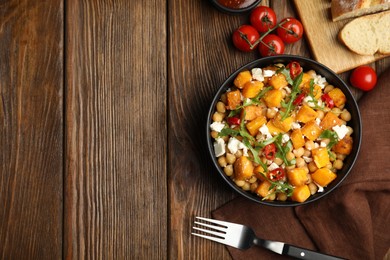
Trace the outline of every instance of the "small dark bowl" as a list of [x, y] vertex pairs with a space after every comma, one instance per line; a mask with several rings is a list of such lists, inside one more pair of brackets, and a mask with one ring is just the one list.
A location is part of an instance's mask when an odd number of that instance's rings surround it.
[[261, 0], [246, 0], [252, 2], [254, 2], [249, 5], [245, 7], [237, 9], [233, 8], [230, 8], [222, 4], [217, 0], [211, 0], [211, 3], [220, 11], [228, 14], [237, 15], [246, 13], [250, 11], [261, 3]]
[[[358, 106], [353, 96], [346, 83], [335, 73], [326, 66], [308, 58], [291, 55], [279, 55], [256, 60], [245, 65], [229, 76], [227, 80], [222, 85], [217, 92], [210, 107], [207, 119], [206, 132], [209, 154], [216, 169], [224, 181], [232, 188], [241, 195], [253, 201], [264, 205], [279, 206], [295, 206], [307, 204], [315, 201], [326, 196], [340, 185], [350, 172], [357, 158], [360, 149], [362, 132], [362, 127], [360, 114]], [[348, 123], [354, 130], [352, 136], [354, 142], [351, 154], [344, 160], [344, 164], [342, 169], [338, 171], [336, 179], [324, 188], [324, 192], [314, 194], [309, 197], [309, 199], [302, 203], [291, 201], [263, 201], [262, 198], [251, 192], [244, 191], [233, 182], [230, 177], [226, 176], [222, 169], [219, 165], [215, 156], [213, 145], [214, 141], [210, 134], [210, 125], [212, 122], [212, 116], [215, 111], [215, 107], [221, 96], [227, 89], [233, 86], [233, 82], [240, 71], [249, 70], [256, 67], [261, 68], [278, 63], [288, 64], [292, 61], [298, 61], [305, 71], [314, 70], [319, 74], [327, 79], [327, 82], [341, 89], [347, 98], [346, 107], [351, 114], [352, 118]]]

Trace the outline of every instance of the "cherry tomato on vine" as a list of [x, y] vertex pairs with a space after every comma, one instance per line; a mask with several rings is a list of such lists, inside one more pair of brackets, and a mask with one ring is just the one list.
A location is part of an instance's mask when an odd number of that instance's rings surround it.
[[234, 46], [238, 49], [242, 51], [247, 52], [254, 50], [258, 43], [257, 41], [259, 40], [260, 36], [256, 29], [252, 26], [248, 25], [243, 25], [233, 32], [232, 38]]
[[266, 32], [270, 29], [274, 28], [276, 26], [277, 22], [276, 15], [274, 11], [270, 8], [266, 6], [259, 6], [254, 9], [253, 10], [250, 15], [250, 22], [253, 27], [259, 32], [262, 33]]
[[276, 147], [274, 143], [273, 143], [266, 145], [263, 149], [263, 150], [265, 158], [269, 160], [273, 160], [275, 158], [276, 152]]
[[300, 21], [294, 18], [290, 17], [286, 18], [284, 18], [279, 24], [279, 26], [276, 31], [277, 31], [278, 36], [286, 43], [293, 43], [301, 39], [303, 34], [303, 27]]
[[358, 67], [351, 73], [350, 80], [351, 84], [355, 87], [360, 89], [364, 91], [368, 91], [372, 90], [375, 86], [377, 81], [377, 76], [374, 70], [370, 67], [366, 65]]
[[271, 181], [277, 181], [283, 179], [285, 176], [285, 170], [284, 172], [283, 168], [277, 168], [273, 170], [268, 173], [268, 176]]
[[266, 56], [273, 56], [281, 54], [285, 53], [284, 52], [285, 46], [281, 38], [276, 35], [272, 34], [267, 34], [262, 40], [259, 45], [259, 51], [261, 55], [261, 56], [265, 57]]

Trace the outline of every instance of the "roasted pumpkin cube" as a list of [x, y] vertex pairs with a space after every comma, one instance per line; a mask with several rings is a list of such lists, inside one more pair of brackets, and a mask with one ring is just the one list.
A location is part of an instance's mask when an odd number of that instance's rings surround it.
[[273, 89], [269, 91], [264, 95], [264, 101], [267, 106], [267, 107], [271, 108], [274, 107], [278, 107], [278, 109], [281, 105], [282, 98], [282, 94], [281, 90], [277, 89]]
[[233, 91], [227, 92], [227, 104], [226, 108], [230, 110], [233, 110], [237, 108], [241, 103], [241, 94], [239, 90], [237, 90]]
[[280, 73], [278, 74], [274, 74], [269, 81], [269, 85], [273, 87], [275, 89], [280, 89], [287, 86], [288, 84], [288, 83], [284, 75]]
[[255, 191], [260, 196], [264, 198], [267, 198], [271, 193], [272, 195], [273, 190], [271, 189], [270, 189], [272, 184], [268, 181], [267, 180], [262, 182], [261, 182]]
[[353, 145], [353, 138], [350, 136], [346, 136], [341, 140], [338, 143], [332, 147], [332, 150], [337, 153], [345, 155], [349, 155], [351, 153]]
[[252, 80], [252, 76], [250, 72], [251, 71], [246, 70], [239, 73], [234, 80], [234, 84], [237, 88], [242, 89], [246, 83], [251, 81]]
[[300, 203], [304, 202], [309, 198], [311, 194], [308, 185], [305, 185], [301, 186], [295, 187], [293, 192], [291, 198], [293, 201], [300, 202]]
[[255, 167], [254, 170], [254, 174], [256, 177], [258, 179], [262, 181], [266, 181], [267, 180], [265, 176], [265, 172], [264, 168], [260, 165], [259, 165]]
[[323, 187], [325, 187], [334, 180], [337, 176], [336, 174], [329, 169], [327, 168], [323, 168], [316, 170], [311, 176], [313, 181], [319, 185]]
[[317, 167], [320, 168], [325, 167], [330, 161], [328, 151], [326, 147], [321, 147], [313, 149], [312, 150], [312, 154], [313, 160]]
[[308, 87], [306, 86], [310, 87], [310, 82], [312, 78], [308, 73], [303, 73], [302, 81], [301, 82], [299, 86], [300, 89], [304, 89]]
[[288, 132], [291, 128], [292, 124], [294, 120], [294, 118], [292, 117], [288, 117], [283, 120], [281, 119], [281, 115], [279, 114], [271, 121], [273, 121], [273, 125], [278, 128], [285, 132]]
[[259, 106], [254, 105], [250, 105], [244, 107], [241, 112], [241, 117], [245, 119], [243, 120], [247, 120], [249, 121], [253, 120], [258, 117], [263, 115], [263, 108]]
[[341, 125], [343, 122], [337, 115], [330, 111], [326, 113], [326, 114], [322, 120], [320, 124], [321, 128], [324, 130], [330, 129], [335, 126], [337, 125]]
[[283, 130], [280, 129], [275, 126], [272, 121], [268, 121], [267, 126], [269, 130], [270, 133], [272, 133], [270, 134], [274, 136], [280, 133], [283, 133]]
[[[319, 99], [321, 98], [322, 93], [322, 89], [319, 85], [315, 84], [314, 83], [313, 89], [313, 93], [312, 93], [314, 98], [318, 100]], [[308, 83], [304, 85], [303, 84], [302, 91], [305, 93], [309, 94], [310, 92], [310, 88], [311, 88], [309, 83]]]
[[322, 131], [320, 127], [316, 122], [317, 121], [313, 120], [304, 125], [301, 130], [302, 134], [307, 138], [312, 141], [316, 140], [320, 135]]
[[253, 98], [257, 96], [263, 88], [264, 84], [262, 82], [258, 81], [250, 81], [246, 83], [245, 84], [242, 91], [242, 95], [246, 98]]
[[343, 107], [346, 102], [346, 97], [344, 93], [339, 88], [335, 88], [328, 92], [328, 94], [333, 100], [336, 107]]
[[287, 177], [290, 183], [294, 186], [300, 186], [305, 185], [308, 181], [308, 175], [306, 171], [302, 168], [295, 168], [293, 169], [288, 171], [287, 173]]
[[304, 146], [305, 144], [305, 140], [303, 135], [301, 129], [294, 129], [291, 134], [291, 138], [293, 145], [294, 149], [297, 149]]
[[246, 127], [251, 135], [254, 136], [259, 132], [260, 127], [266, 123], [267, 121], [266, 117], [261, 115], [261, 116], [258, 117], [251, 121], [246, 124]]
[[296, 116], [296, 120], [303, 123], [306, 123], [313, 120], [317, 117], [317, 112], [313, 109], [310, 107], [306, 105], [303, 105], [298, 112]]
[[233, 166], [235, 179], [240, 180], [246, 180], [252, 177], [254, 169], [253, 163], [245, 156], [241, 156], [235, 161]]

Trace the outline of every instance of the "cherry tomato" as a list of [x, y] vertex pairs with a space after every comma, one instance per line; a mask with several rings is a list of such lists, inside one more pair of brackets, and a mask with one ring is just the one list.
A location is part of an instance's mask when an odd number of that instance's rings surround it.
[[240, 125], [241, 120], [239, 119], [241, 118], [235, 117], [228, 117], [227, 119], [227, 123], [230, 125]]
[[299, 63], [295, 61], [292, 62], [287, 65], [287, 69], [288, 67], [290, 71], [290, 77], [293, 79], [295, 79], [303, 70]]
[[321, 96], [322, 101], [326, 103], [327, 107], [332, 108], [334, 107], [334, 100], [329, 96], [330, 95], [326, 93]]
[[266, 6], [259, 6], [254, 9], [253, 10], [250, 15], [250, 22], [253, 27], [259, 32], [262, 33], [266, 32], [270, 29], [274, 28], [276, 26], [277, 22], [276, 15], [274, 11], [270, 8]]
[[375, 87], [377, 80], [377, 76], [374, 70], [370, 67], [366, 65], [358, 67], [351, 73], [350, 80], [351, 84], [355, 87], [365, 91], [369, 91], [373, 89]]
[[261, 55], [261, 56], [265, 57], [266, 56], [273, 56], [281, 54], [285, 53], [284, 52], [285, 46], [281, 38], [276, 35], [272, 34], [269, 34], [264, 37], [262, 41], [259, 45], [259, 51]]
[[277, 168], [273, 170], [268, 173], [268, 176], [271, 181], [277, 181], [283, 179], [285, 176], [285, 170], [284, 172], [283, 168]]
[[275, 157], [276, 151], [276, 147], [274, 143], [273, 143], [266, 145], [263, 149], [263, 150], [265, 158], [269, 160], [273, 160]]
[[280, 37], [285, 43], [293, 43], [301, 39], [303, 34], [303, 27], [300, 21], [294, 18], [290, 17], [284, 19], [279, 23], [279, 27], [276, 29], [277, 33]]
[[234, 46], [238, 49], [242, 51], [248, 52], [251, 51], [257, 46], [260, 36], [256, 29], [252, 26], [248, 25], [241, 25], [237, 30], [233, 32], [232, 38]]
[[302, 93], [298, 95], [293, 102], [293, 105], [298, 106], [296, 105], [300, 105], [303, 101], [305, 97], [305, 93]]

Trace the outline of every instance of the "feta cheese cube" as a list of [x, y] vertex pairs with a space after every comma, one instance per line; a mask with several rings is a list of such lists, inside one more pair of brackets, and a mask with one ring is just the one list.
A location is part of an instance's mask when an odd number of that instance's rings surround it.
[[229, 140], [227, 147], [230, 152], [230, 153], [234, 154], [240, 149], [242, 149], [245, 156], [248, 156], [248, 149], [244, 144], [234, 137], [231, 137]]
[[336, 132], [336, 133], [339, 139], [339, 140], [343, 139], [348, 132], [348, 129], [346, 125], [340, 125], [342, 126], [337, 125], [331, 128]]
[[223, 156], [221, 155], [225, 154], [225, 142], [222, 138], [218, 138], [217, 138], [215, 143], [214, 141], [214, 148], [215, 156], [218, 157]]
[[273, 162], [272, 164], [268, 166], [268, 170], [271, 171], [275, 169], [279, 168], [279, 164], [278, 166], [277, 164]]
[[214, 122], [210, 125], [210, 129], [217, 132], [221, 132], [221, 131], [225, 126], [225, 124], [220, 122]]
[[263, 73], [264, 77], [272, 77], [275, 73], [275, 71], [271, 70], [263, 70]]
[[264, 81], [264, 79], [263, 72], [261, 68], [254, 68], [251, 70], [252, 76], [252, 78], [258, 81], [262, 81], [260, 82]]
[[263, 124], [260, 128], [259, 130], [262, 134], [266, 136], [267, 139], [272, 138], [272, 137], [271, 133], [270, 133], [268, 128], [266, 124]]

